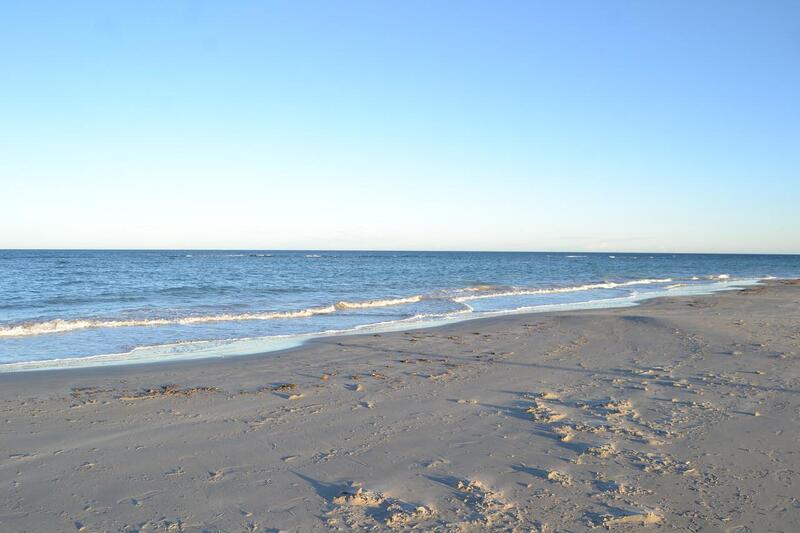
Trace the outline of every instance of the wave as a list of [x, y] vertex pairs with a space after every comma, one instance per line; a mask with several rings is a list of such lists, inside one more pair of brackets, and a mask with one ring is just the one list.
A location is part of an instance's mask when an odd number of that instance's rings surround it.
[[496, 285], [482, 284], [480, 285], [475, 285], [459, 289], [460, 292], [483, 292], [488, 291], [495, 290], [499, 287]]
[[58, 319], [40, 322], [31, 322], [4, 327], [0, 327], [0, 337], [16, 337], [68, 332], [84, 329], [185, 325], [216, 322], [266, 320], [304, 318], [324, 314], [329, 314], [350, 309], [358, 309], [384, 307], [421, 302], [423, 296], [417, 295], [409, 297], [392, 299], [359, 301], [353, 302], [342, 301], [330, 306], [315, 307], [296, 311], [287, 311], [265, 312], [192, 316], [173, 318], [125, 319], [74, 319], [70, 320]]
[[78, 319], [70, 320], [58, 319], [42, 322], [27, 323], [0, 328], [0, 337], [26, 336], [65, 332], [83, 329], [96, 328], [113, 328], [147, 326], [188, 325], [201, 323], [258, 320], [268, 320], [292, 318], [302, 318], [322, 314], [328, 314], [336, 312], [336, 306], [326, 306], [294, 311], [268, 312], [210, 315], [173, 318], [131, 319], [126, 320], [92, 319]]
[[[145, 363], [166, 358], [177, 360], [196, 358], [227, 356], [278, 350], [300, 345], [306, 340], [326, 336], [356, 334], [366, 331], [386, 332], [428, 327], [469, 319], [463, 315], [471, 314], [473, 310], [466, 303], [462, 310], [440, 313], [423, 313], [400, 319], [363, 324], [343, 329], [330, 329], [318, 332], [226, 339], [191, 340], [160, 344], [142, 345], [125, 352], [74, 357], [0, 363], [0, 373], [7, 372], [113, 364], [126, 364]], [[620, 298], [603, 299], [585, 302], [537, 305], [497, 311], [477, 313], [476, 317], [485, 317], [530, 312], [577, 308], [605, 307], [614, 302], [629, 302], [636, 295], [635, 290], [633, 294]], [[235, 347], [243, 343], [258, 343], [239, 349]]]
[[[344, 335], [369, 331], [384, 332], [434, 326], [450, 322], [468, 320], [473, 316], [477, 318], [531, 312], [542, 312], [575, 309], [586, 309], [635, 305], [643, 300], [660, 295], [660, 292], [638, 294], [635, 290], [626, 296], [575, 302], [526, 306], [509, 309], [471, 314], [471, 309], [466, 303], [464, 310], [442, 313], [424, 313], [401, 319], [358, 325], [343, 329], [331, 329], [315, 332], [259, 337], [246, 337], [231, 339], [188, 340], [169, 343], [138, 346], [126, 352], [51, 359], [8, 362], [0, 362], [0, 373], [9, 372], [113, 364], [128, 364], [147, 363], [168, 358], [172, 360], [181, 360], [212, 357], [224, 357], [279, 350], [301, 345], [305, 340], [331, 335]], [[700, 294], [708, 294], [728, 287], [726, 283], [703, 283]], [[736, 281], [740, 287], [756, 284], [758, 279]], [[630, 285], [648, 280], [638, 280], [619, 285]], [[665, 280], [651, 280], [661, 282]]]
[[[349, 310], [385, 307], [417, 303], [427, 298], [423, 295], [414, 295], [407, 297], [358, 301], [341, 301], [336, 304], [291, 311], [249, 312], [245, 313], [190, 316], [161, 318], [119, 319], [86, 318], [76, 319], [59, 319], [0, 326], [0, 337], [19, 337], [59, 333], [87, 329], [187, 325], [218, 322], [249, 321], [303, 318]], [[671, 278], [665, 279], [644, 279], [625, 282], [607, 282], [568, 287], [544, 289], [521, 289], [501, 290], [489, 285], [476, 285], [460, 290], [471, 294], [441, 298], [459, 304], [465, 312], [471, 312], [471, 308], [465, 302], [472, 300], [510, 296], [538, 295], [564, 293], [623, 287], [635, 285], [663, 283], [672, 282]]]
[[362, 332], [366, 330], [387, 331], [407, 329], [409, 324], [425, 327], [424, 320], [451, 320], [466, 311], [457, 311], [452, 313], [430, 314], [419, 314], [401, 319], [363, 324], [343, 329], [329, 329], [317, 332], [277, 335], [261, 337], [245, 337], [229, 339], [212, 339], [192, 340], [137, 346], [126, 352], [91, 355], [85, 356], [10, 362], [0, 362], [0, 373], [7, 372], [112, 364], [144, 363], [165, 358], [176, 360], [185, 360], [184, 353], [201, 357], [209, 357], [209, 349], [215, 350], [215, 356], [220, 356], [219, 349], [228, 346], [234, 346], [241, 343], [254, 342], [275, 343], [271, 345], [260, 345], [255, 350], [233, 351], [234, 355], [264, 351], [272, 351], [297, 346], [307, 339], [335, 335], [344, 335]]
[[544, 289], [516, 289], [507, 291], [485, 294], [464, 296], [453, 298], [454, 301], [460, 302], [478, 299], [513, 296], [538, 295], [566, 293], [602, 289], [609, 289], [637, 285], [664, 283], [674, 281], [670, 278], [663, 279], [644, 279], [625, 282], [607, 282], [568, 287]]
[[405, 304], [416, 303], [422, 300], [424, 296], [418, 295], [403, 298], [376, 300], [372, 300], [357, 302], [353, 302], [341, 301], [335, 304], [335, 308], [340, 310], [353, 309], [357, 309], [392, 306]]

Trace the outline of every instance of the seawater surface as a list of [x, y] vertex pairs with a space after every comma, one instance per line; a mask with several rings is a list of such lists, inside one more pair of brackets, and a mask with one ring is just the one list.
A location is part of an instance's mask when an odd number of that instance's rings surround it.
[[0, 371], [235, 355], [293, 346], [310, 337], [341, 332], [398, 329], [432, 325], [501, 313], [587, 307], [630, 305], [642, 299], [669, 294], [703, 293], [749, 284], [768, 277], [800, 277], [800, 256], [671, 254], [293, 251], [48, 251], [0, 250]]

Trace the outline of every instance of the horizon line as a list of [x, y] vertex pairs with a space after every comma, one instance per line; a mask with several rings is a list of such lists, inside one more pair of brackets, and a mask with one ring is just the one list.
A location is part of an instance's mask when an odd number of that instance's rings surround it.
[[129, 248], [67, 248], [6, 248], [0, 247], [0, 252], [15, 251], [104, 251], [113, 252], [136, 251], [147, 252], [170, 251], [194, 251], [198, 252], [207, 251], [248, 251], [271, 252], [300, 252], [391, 253], [498, 253], [563, 254], [621, 255], [753, 255], [776, 256], [799, 256], [800, 252], [725, 252], [647, 251], [592, 251], [570, 250], [561, 251], [549, 250], [536, 250], [504, 249], [494, 250], [488, 249], [480, 250], [446, 249], [435, 250], [427, 249], [344, 249], [322, 248], [139, 248], [135, 247]]

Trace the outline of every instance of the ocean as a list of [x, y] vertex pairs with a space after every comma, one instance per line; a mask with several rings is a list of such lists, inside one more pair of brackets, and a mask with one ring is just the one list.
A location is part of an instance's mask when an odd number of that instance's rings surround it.
[[230, 356], [285, 348], [319, 335], [406, 329], [504, 313], [631, 305], [644, 299], [671, 294], [699, 294], [747, 285], [762, 279], [800, 277], [800, 256], [688, 254], [296, 251], [126, 251], [0, 250], [0, 371], [5, 371]]

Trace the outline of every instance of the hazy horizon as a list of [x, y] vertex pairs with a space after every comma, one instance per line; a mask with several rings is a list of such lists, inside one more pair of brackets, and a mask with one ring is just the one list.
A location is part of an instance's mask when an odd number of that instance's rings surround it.
[[370, 253], [464, 253], [468, 254], [479, 253], [560, 254], [568, 254], [572, 253], [581, 254], [611, 255], [616, 254], [627, 255], [742, 255], [761, 256], [765, 255], [786, 256], [800, 256], [800, 253], [764, 252], [695, 252], [673, 251], [655, 251], [639, 250], [629, 251], [609, 250], [605, 251], [569, 250], [513, 250], [487, 249], [477, 250], [455, 249], [440, 249], [436, 250], [424, 249], [343, 249], [321, 248], [182, 248], [110, 248], [0, 248], [0, 252], [5, 251], [40, 251], [111, 252], [166, 252], [170, 251], [223, 252], [275, 252], [280, 253], [303, 252]]
[[561, 3], [556, 5], [521, 2], [434, 4], [413, 1], [400, 4], [349, 3], [107, 3], [7, 2], [0, 25], [0, 98], [4, 104], [0, 162], [0, 249], [134, 249], [512, 251], [639, 253], [800, 253], [800, 128], [800, 5], [796, 2]]

